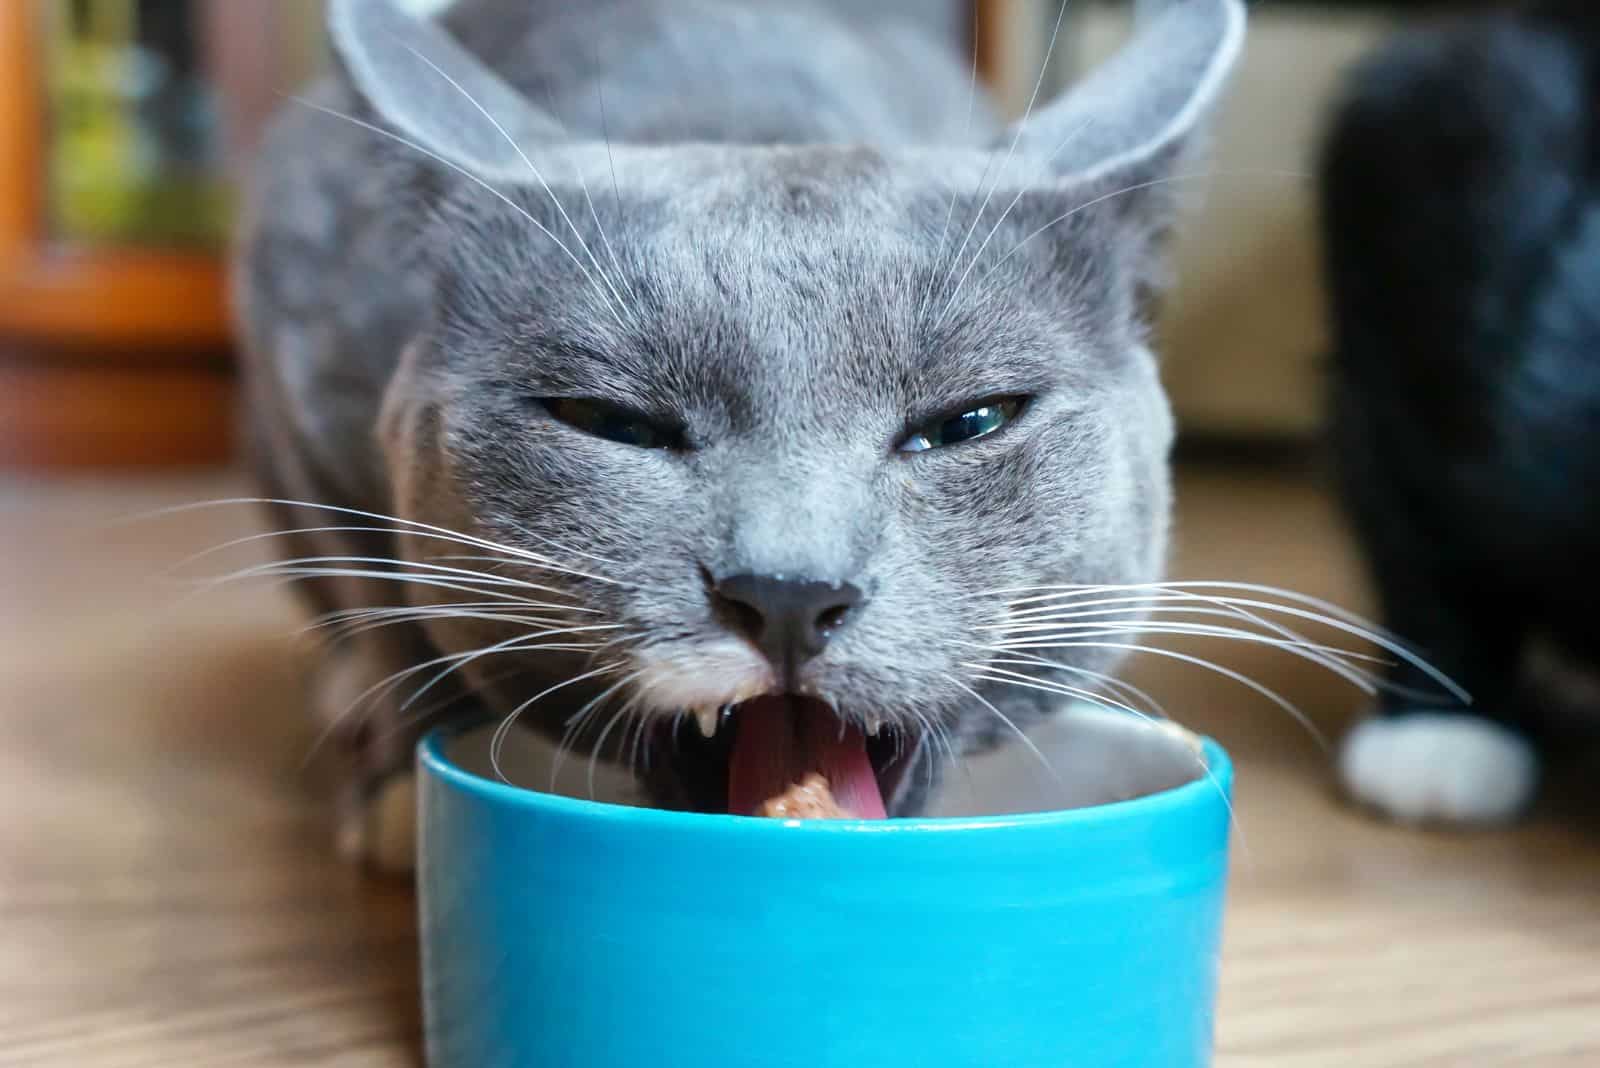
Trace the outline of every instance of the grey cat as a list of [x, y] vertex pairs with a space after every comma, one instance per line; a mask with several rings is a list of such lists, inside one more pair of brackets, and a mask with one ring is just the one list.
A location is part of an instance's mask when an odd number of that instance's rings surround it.
[[[416, 733], [442, 716], [507, 718], [637, 768], [660, 804], [739, 812], [802, 769], [823, 770], [864, 814], [916, 812], [945, 762], [1035, 724], [1057, 696], [1007, 677], [990, 646], [1022, 590], [1043, 585], [1142, 583], [1160, 578], [1166, 552], [1172, 422], [1146, 335], [1147, 305], [1174, 205], [1170, 184], [1240, 52], [1245, 14], [1239, 0], [1173, 0], [1143, 4], [1132, 43], [1075, 89], [1010, 130], [998, 130], [963, 64], [909, 26], [793, 4], [767, 10], [724, 0], [462, 0], [436, 22], [409, 18], [381, 0], [333, 0], [338, 73], [280, 116], [267, 140], [237, 270], [255, 466], [275, 505], [318, 608], [380, 622], [330, 656], [318, 689], [331, 718], [385, 676], [431, 662], [457, 668], [410, 705], [405, 686], [368, 692], [370, 711], [339, 720], [339, 737], [357, 764], [347, 844], [373, 858], [385, 785], [407, 769]], [[1079, 685], [1114, 666], [1118, 649], [1081, 647], [1017, 675]]]

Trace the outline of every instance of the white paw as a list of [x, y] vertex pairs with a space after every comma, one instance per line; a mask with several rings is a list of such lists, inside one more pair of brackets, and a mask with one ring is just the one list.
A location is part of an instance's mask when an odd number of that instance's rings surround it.
[[414, 871], [416, 862], [416, 789], [414, 775], [396, 775], [383, 784], [379, 791], [358, 808], [347, 813], [340, 831], [340, 851], [349, 860], [367, 865], [384, 874], [404, 875]]
[[1345, 788], [1354, 799], [1377, 809], [1400, 823], [1465, 826], [1489, 826], [1507, 823], [1518, 817], [1532, 800], [1537, 784], [1540, 763], [1532, 746], [1518, 734], [1488, 720], [1463, 714], [1418, 714], [1368, 719], [1345, 739], [1339, 765]]

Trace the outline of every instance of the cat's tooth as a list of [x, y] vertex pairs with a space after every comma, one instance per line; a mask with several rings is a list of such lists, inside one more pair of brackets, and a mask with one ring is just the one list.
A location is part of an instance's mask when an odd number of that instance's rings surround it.
[[714, 738], [717, 733], [721, 718], [720, 710], [714, 706], [707, 706], [695, 710], [693, 714], [703, 737], [707, 739]]
[[882, 729], [883, 721], [881, 716], [874, 715], [866, 717], [865, 727], [867, 735], [871, 737], [877, 737]]

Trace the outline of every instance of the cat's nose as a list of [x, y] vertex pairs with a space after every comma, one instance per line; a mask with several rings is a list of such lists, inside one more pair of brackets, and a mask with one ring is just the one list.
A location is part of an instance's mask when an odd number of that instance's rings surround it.
[[714, 595], [727, 612], [734, 626], [759, 647], [775, 667], [791, 679], [795, 668], [820, 654], [833, 634], [847, 624], [862, 598], [862, 592], [852, 584], [788, 579], [776, 576], [740, 575], [721, 580], [714, 585]]

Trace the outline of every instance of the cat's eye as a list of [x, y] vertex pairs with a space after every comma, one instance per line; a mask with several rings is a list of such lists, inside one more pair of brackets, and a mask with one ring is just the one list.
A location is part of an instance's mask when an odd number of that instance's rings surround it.
[[538, 402], [553, 418], [588, 434], [618, 443], [645, 449], [674, 449], [684, 447], [682, 430], [664, 424], [641, 413], [602, 401], [578, 398], [545, 398]]
[[901, 452], [916, 453], [963, 443], [993, 434], [1016, 417], [1026, 405], [1027, 397], [1009, 396], [985, 400], [954, 414], [943, 415], [911, 431], [898, 447]]

